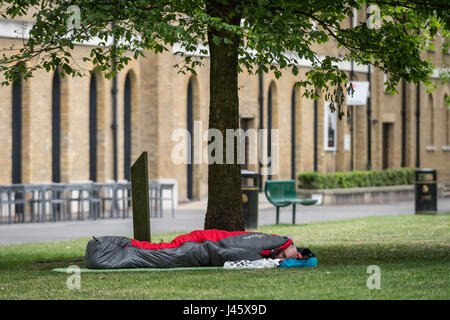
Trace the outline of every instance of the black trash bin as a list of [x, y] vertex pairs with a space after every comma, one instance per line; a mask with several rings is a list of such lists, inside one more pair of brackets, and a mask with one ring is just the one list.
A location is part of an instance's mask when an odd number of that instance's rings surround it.
[[[247, 170], [241, 170], [241, 177], [243, 181], [242, 188], [242, 194], [243, 212], [245, 228], [257, 229], [258, 225], [258, 205], [259, 183], [259, 173]], [[253, 180], [251, 184], [246, 181]]]
[[415, 214], [437, 214], [437, 171], [433, 169], [422, 168], [415, 171]]

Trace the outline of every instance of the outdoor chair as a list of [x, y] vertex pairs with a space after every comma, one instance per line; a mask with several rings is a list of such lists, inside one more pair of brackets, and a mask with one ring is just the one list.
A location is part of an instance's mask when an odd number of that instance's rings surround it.
[[110, 218], [114, 217], [115, 213], [116, 201], [115, 189], [115, 184], [111, 183], [100, 183], [96, 182], [92, 184], [93, 192], [92, 196], [94, 196], [92, 200], [95, 205], [93, 209], [94, 209], [95, 215], [94, 217], [100, 217], [104, 218], [106, 210], [106, 202], [110, 202]]
[[89, 216], [90, 218], [96, 220], [99, 216], [100, 218], [101, 210], [101, 200], [100, 195], [101, 189], [101, 185], [94, 183], [90, 185], [90, 191], [89, 212]]
[[8, 189], [6, 185], [0, 185], [0, 224], [4, 223], [3, 222], [3, 213], [4, 211], [7, 212], [9, 211]]
[[25, 211], [27, 202], [26, 197], [25, 185], [21, 184], [11, 184], [9, 185], [4, 185], [2, 188], [2, 203], [0, 207], [3, 207], [3, 204], [6, 204], [8, 209], [8, 223], [13, 223], [13, 210], [14, 212], [14, 222], [25, 222]]
[[122, 217], [124, 218], [128, 218], [129, 216], [129, 209], [131, 206], [131, 184], [128, 180], [124, 182], [118, 182], [116, 185], [115, 199], [117, 208], [120, 209], [120, 202], [122, 205]]
[[67, 184], [66, 189], [66, 199], [68, 207], [68, 216], [69, 220], [72, 220], [72, 216], [73, 202], [77, 203], [77, 212], [76, 210], [78, 220], [84, 220], [85, 202], [87, 201], [89, 207], [90, 196], [91, 190], [90, 185], [91, 187], [92, 182], [78, 182], [72, 183]]
[[[174, 210], [174, 184], [170, 183], [162, 183], [155, 181], [150, 181], [149, 184], [149, 190], [150, 212], [152, 217], [158, 217], [158, 211], [159, 213], [159, 217], [163, 217], [163, 200], [171, 200], [171, 208], [172, 218], [174, 218], [175, 211]], [[164, 190], [170, 191], [170, 196], [164, 198]]]
[[[171, 208], [172, 218], [174, 218], [174, 184], [166, 183], [161, 183], [160, 185], [159, 192], [160, 212], [160, 217], [163, 217], [163, 200], [170, 200], [171, 202]], [[169, 190], [170, 192], [170, 196], [166, 197], [163, 196], [164, 192], [164, 190]]]
[[8, 186], [6, 185], [0, 185], [0, 224], [4, 223], [3, 222], [4, 211], [9, 213], [9, 195]]
[[296, 204], [306, 205], [310, 205], [314, 204], [318, 201], [314, 199], [309, 199], [303, 198], [301, 199], [297, 197], [295, 180], [270, 180], [265, 182], [265, 194], [269, 202], [273, 204], [276, 208], [276, 224], [280, 223], [279, 222], [279, 207], [285, 207], [291, 205], [293, 206], [292, 213], [292, 224], [295, 224]]
[[160, 183], [159, 183], [155, 181], [150, 181], [149, 184], [149, 200], [150, 216], [153, 217], [158, 217], [158, 205], [160, 197]]
[[47, 190], [49, 197], [47, 200], [50, 206], [50, 210], [51, 216], [52, 221], [56, 221], [67, 220], [66, 209], [66, 204], [65, 191], [66, 185], [63, 183], [52, 183], [47, 186], [46, 192]]
[[45, 185], [41, 184], [30, 184], [25, 186], [25, 190], [29, 197], [28, 201], [30, 210], [30, 222], [35, 222], [42, 221], [45, 210], [43, 205], [43, 201], [45, 194]]

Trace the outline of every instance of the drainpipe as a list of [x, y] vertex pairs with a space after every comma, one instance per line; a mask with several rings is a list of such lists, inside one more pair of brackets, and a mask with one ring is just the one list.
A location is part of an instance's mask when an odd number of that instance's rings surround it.
[[371, 170], [371, 127], [372, 123], [371, 114], [371, 68], [369, 64], [368, 68], [368, 72], [367, 77], [369, 84], [369, 95], [367, 103], [367, 170]]
[[[353, 113], [354, 109], [354, 105], [349, 105], [351, 106], [348, 106], [350, 110], [350, 119], [346, 120], [349, 125], [350, 134], [351, 138], [350, 149], [351, 149], [350, 156], [351, 157], [350, 162], [350, 170], [354, 171], [354, 147], [353, 149], [354, 143], [353, 144], [354, 138], [354, 133], [353, 135], [354, 127], [354, 123], [353, 119], [354, 115]], [[352, 9], [353, 11], [353, 17], [349, 17], [350, 19], [350, 24], [352, 27], [356, 27], [357, 21], [357, 11], [354, 10], [356, 9]], [[350, 76], [350, 82], [352, 82], [354, 78], [354, 61], [355, 60], [351, 59], [351, 68], [349, 78]], [[356, 20], [355, 22], [355, 18], [356, 16]]]
[[[116, 182], [118, 180], [117, 159], [117, 130], [118, 128], [117, 119], [117, 76], [116, 74], [113, 79], [113, 86], [111, 90], [112, 96], [113, 106], [112, 104], [113, 110], [113, 119], [111, 127], [113, 134], [113, 178]], [[113, 37], [113, 53], [112, 64], [114, 72], [117, 72], [115, 55], [115, 51], [116, 41], [114, 33], [115, 24], [113, 21], [112, 25]]]
[[[259, 105], [259, 135], [260, 133], [262, 128], [263, 130], [263, 114], [264, 108], [263, 110], [264, 104], [263, 83], [263, 74], [261, 66], [259, 68], [261, 72], [261, 74], [259, 74], [259, 93], [258, 97]], [[262, 179], [261, 175], [262, 167], [261, 159], [260, 158], [259, 165], [259, 190], [261, 193], [262, 189]], [[259, 147], [260, 149], [260, 157], [263, 144], [263, 142], [260, 137], [259, 141], [260, 143]]]
[[318, 128], [318, 101], [316, 100], [314, 100], [314, 171], [318, 172], [317, 156]]
[[417, 85], [416, 96], [416, 168], [420, 168], [420, 81]]
[[295, 176], [296, 175], [295, 170], [295, 151], [296, 137], [295, 133], [296, 129], [296, 125], [295, 121], [296, 115], [295, 105], [296, 95], [296, 91], [295, 86], [292, 91], [291, 98], [291, 179], [294, 180], [296, 179]]
[[[354, 120], [353, 122], [354, 114], [354, 107], [355, 106], [351, 105], [349, 106], [350, 110], [350, 120], [349, 118], [348, 122], [350, 125], [350, 134], [351, 136], [350, 141], [351, 139], [350, 147], [351, 151], [350, 158], [351, 156], [350, 163], [350, 170], [354, 171], [354, 147], [353, 149], [354, 143], [354, 133], [353, 135], [354, 127]], [[354, 78], [354, 62], [355, 61], [351, 60], [350, 83], [351, 82], [352, 82]]]
[[401, 161], [401, 165], [402, 167], [406, 167], [406, 148], [405, 150], [406, 144], [406, 82], [403, 78], [402, 83], [402, 110], [401, 114], [402, 118], [402, 140]]

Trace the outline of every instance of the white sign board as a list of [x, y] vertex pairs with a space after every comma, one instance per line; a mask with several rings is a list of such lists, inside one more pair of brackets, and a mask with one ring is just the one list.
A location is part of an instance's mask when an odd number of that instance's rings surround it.
[[369, 96], [369, 82], [367, 81], [352, 81], [351, 83], [354, 90], [353, 95], [349, 94], [348, 93], [347, 100], [347, 105], [366, 105], [367, 101], [367, 97]]

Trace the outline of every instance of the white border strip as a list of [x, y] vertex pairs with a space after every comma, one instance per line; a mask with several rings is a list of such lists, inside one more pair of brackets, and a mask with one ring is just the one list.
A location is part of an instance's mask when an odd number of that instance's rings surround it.
[[[29, 33], [32, 28], [34, 24], [33, 22], [25, 21], [4, 20], [0, 20], [0, 37], [2, 38], [25, 39], [29, 39]], [[97, 37], [96, 37], [88, 41], [80, 42], [73, 42], [77, 45], [94, 46], [98, 46], [100, 42], [105, 42], [105, 46], [110, 46], [112, 43], [112, 39], [110, 39], [106, 42]]]

